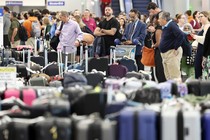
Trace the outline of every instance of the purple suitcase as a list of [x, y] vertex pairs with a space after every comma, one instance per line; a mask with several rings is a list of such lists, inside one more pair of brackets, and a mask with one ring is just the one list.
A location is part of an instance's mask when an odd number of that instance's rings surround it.
[[127, 67], [123, 66], [124, 65], [113, 64], [111, 65], [109, 65], [107, 75], [113, 77], [119, 77], [120, 78], [125, 77], [125, 76], [128, 71]]

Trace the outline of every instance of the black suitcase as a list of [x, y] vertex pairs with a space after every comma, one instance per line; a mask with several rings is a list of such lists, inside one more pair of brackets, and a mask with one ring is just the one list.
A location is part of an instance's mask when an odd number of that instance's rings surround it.
[[71, 138], [71, 120], [68, 118], [49, 118], [45, 120], [40, 122], [36, 123], [34, 128], [35, 132], [35, 140], [70, 140]]
[[46, 74], [50, 76], [54, 76], [59, 75], [59, 68], [57, 63], [54, 63], [46, 67], [45, 71], [44, 69], [45, 74]]
[[104, 83], [104, 75], [103, 74], [98, 72], [99, 73], [89, 73], [85, 74], [85, 76], [87, 80], [87, 84], [92, 86], [95, 87], [98, 85], [103, 85]]
[[118, 63], [127, 67], [128, 71], [128, 72], [137, 71], [138, 71], [138, 68], [134, 60], [133, 59], [123, 58], [119, 60]]
[[39, 64], [39, 65], [44, 67], [45, 65], [45, 60], [43, 56], [32, 56], [31, 59], [31, 61], [37, 64]]
[[103, 71], [103, 72], [108, 70], [109, 60], [108, 58], [91, 58], [88, 63], [88, 70], [89, 72], [93, 70], [94, 69], [96, 69], [98, 71]]
[[30, 123], [22, 122], [11, 122], [10, 124], [9, 122], [8, 128], [9, 132], [9, 136], [8, 140], [31, 140], [30, 137], [34, 138], [33, 137], [32, 134], [34, 133], [30, 133]]

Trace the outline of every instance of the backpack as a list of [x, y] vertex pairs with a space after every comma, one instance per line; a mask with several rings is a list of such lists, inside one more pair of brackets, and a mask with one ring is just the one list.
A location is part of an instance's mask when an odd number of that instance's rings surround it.
[[32, 25], [32, 29], [31, 34], [32, 37], [37, 37], [37, 38], [41, 36], [41, 30], [40, 25], [38, 21], [31, 21]]
[[28, 39], [27, 31], [26, 31], [25, 27], [21, 24], [20, 24], [18, 29], [19, 37], [21, 41], [27, 41]]

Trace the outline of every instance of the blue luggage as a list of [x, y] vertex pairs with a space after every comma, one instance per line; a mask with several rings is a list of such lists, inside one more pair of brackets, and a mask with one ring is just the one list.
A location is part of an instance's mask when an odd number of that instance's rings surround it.
[[154, 111], [150, 110], [138, 109], [126, 108], [120, 112], [120, 115], [118, 120], [119, 126], [119, 140], [157, 140], [158, 136], [157, 132], [157, 113]]

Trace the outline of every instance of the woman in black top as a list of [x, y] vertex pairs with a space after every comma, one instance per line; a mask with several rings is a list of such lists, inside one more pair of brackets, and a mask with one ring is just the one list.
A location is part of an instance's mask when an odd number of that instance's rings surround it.
[[202, 66], [204, 69], [206, 68], [210, 68], [209, 67], [208, 63], [210, 63], [210, 56], [209, 58], [210, 54], [210, 26], [207, 31], [205, 36], [204, 47], [203, 55]]
[[[152, 37], [152, 47], [155, 48], [155, 75], [157, 79], [158, 82], [162, 82], [166, 81], [166, 80], [165, 76], [162, 62], [162, 58], [160, 54], [159, 46], [162, 32], [162, 27], [159, 25], [157, 16], [155, 14], [152, 19], [153, 25], [155, 29], [155, 31]], [[150, 31], [150, 26], [149, 29]]]

